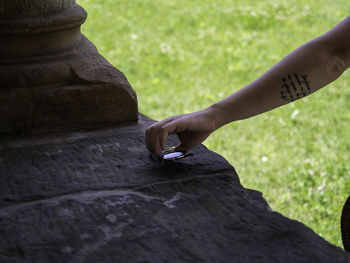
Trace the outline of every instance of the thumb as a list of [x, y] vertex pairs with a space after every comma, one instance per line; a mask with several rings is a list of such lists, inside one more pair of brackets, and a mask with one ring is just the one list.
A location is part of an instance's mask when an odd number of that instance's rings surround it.
[[185, 143], [181, 143], [179, 144], [175, 147], [175, 151], [184, 152], [188, 152], [193, 146], [192, 147], [188, 145], [185, 144]]

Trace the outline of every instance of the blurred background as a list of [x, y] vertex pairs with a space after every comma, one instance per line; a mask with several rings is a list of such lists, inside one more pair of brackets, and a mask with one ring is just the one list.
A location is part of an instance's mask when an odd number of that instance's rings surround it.
[[[350, 14], [350, 4], [348, 0], [311, 0], [307, 1], [297, 0], [284, 1], [270, 0], [221, 0], [215, 1], [193, 0], [77, 0], [88, 12], [88, 18], [81, 31], [91, 40], [106, 59], [125, 74], [138, 96], [140, 112], [155, 120], [160, 120], [171, 115], [192, 112], [202, 109], [238, 90], [257, 78], [290, 52], [304, 43], [324, 33]], [[205, 143], [208, 148], [224, 156], [235, 168], [244, 187], [261, 191], [273, 210], [304, 223], [333, 244], [341, 246], [340, 225], [341, 210], [350, 190], [350, 69], [342, 77], [309, 97], [262, 115], [228, 125], [215, 132]]]

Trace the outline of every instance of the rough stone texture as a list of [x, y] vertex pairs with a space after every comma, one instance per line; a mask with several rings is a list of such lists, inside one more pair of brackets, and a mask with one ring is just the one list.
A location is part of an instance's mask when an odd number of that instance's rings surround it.
[[7, 141], [0, 146], [0, 187], [1, 191], [0, 212], [0, 262], [140, 262], [270, 262], [338, 262], [350, 262], [350, 255], [327, 242], [301, 223], [287, 218], [276, 212], [271, 211], [259, 192], [243, 188], [233, 168], [223, 158], [201, 146], [194, 149], [193, 156], [165, 165], [153, 162], [143, 144], [145, 126], [150, 125], [150, 120], [141, 116], [138, 124], [121, 124], [117, 127], [103, 130], [50, 135], [36, 139]]
[[138, 116], [137, 101], [136, 95], [124, 75], [100, 56], [92, 43], [81, 34], [80, 27], [86, 18], [86, 12], [72, 0], [1, 0], [0, 6], [0, 136], [20, 134], [26, 134], [60, 130], [75, 129], [108, 125], [122, 121], [136, 121]]

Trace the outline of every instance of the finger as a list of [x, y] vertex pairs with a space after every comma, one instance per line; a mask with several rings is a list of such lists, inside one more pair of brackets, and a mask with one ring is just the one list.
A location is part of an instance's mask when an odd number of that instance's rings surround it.
[[178, 116], [171, 116], [169, 117], [164, 119], [154, 124], [155, 125], [160, 127], [166, 124], [167, 123], [172, 121], [176, 119]]
[[177, 151], [187, 152], [193, 148], [196, 144], [194, 141], [194, 139], [189, 133], [185, 132], [181, 133], [178, 133], [177, 135], [180, 141], [180, 144], [177, 145], [175, 149]]
[[154, 130], [157, 127], [153, 127], [156, 125], [152, 124], [154, 125], [149, 126], [146, 130], [145, 142], [148, 150], [153, 153], [155, 153], [153, 149], [153, 142], [152, 144], [153, 139], [152, 139], [155, 133]]
[[146, 134], [145, 141], [147, 149], [152, 153], [156, 153], [157, 144], [155, 142], [155, 137], [157, 137], [157, 133], [155, 131], [156, 128], [153, 126], [151, 126], [146, 129]]
[[150, 136], [150, 128], [147, 128], [145, 132], [145, 144], [147, 148], [150, 152], [152, 152], [151, 149], [150, 142], [150, 138], [149, 140]]
[[169, 135], [179, 132], [184, 128], [182, 127], [181, 126], [181, 122], [177, 120], [176, 120], [169, 122], [165, 125], [159, 128], [159, 144], [162, 150], [165, 149], [166, 145], [166, 139], [168, 136]]
[[178, 116], [171, 116], [159, 122], [155, 123], [147, 128], [146, 130], [145, 143], [147, 148], [150, 152], [160, 154], [160, 148], [164, 149], [165, 147], [165, 142], [167, 135], [162, 135], [163, 137], [162, 141], [164, 142], [161, 146], [159, 138], [159, 133], [163, 134], [165, 134], [160, 132], [161, 127], [167, 123], [170, 122], [176, 118]]
[[156, 153], [158, 155], [160, 154], [159, 145], [159, 136], [157, 130], [156, 132], [156, 127], [152, 127], [150, 131], [149, 141], [150, 149], [152, 153]]
[[166, 147], [166, 139], [168, 135], [168, 131], [167, 131], [166, 127], [162, 126], [164, 127], [160, 127], [159, 132], [159, 141], [160, 149], [161, 151], [165, 149]]
[[175, 151], [184, 152], [188, 152], [192, 147], [182, 143], [178, 144], [175, 148]]
[[185, 129], [185, 125], [184, 125], [182, 120], [181, 119], [177, 119], [172, 121], [162, 126], [162, 127], [168, 134], [169, 135], [183, 132]]

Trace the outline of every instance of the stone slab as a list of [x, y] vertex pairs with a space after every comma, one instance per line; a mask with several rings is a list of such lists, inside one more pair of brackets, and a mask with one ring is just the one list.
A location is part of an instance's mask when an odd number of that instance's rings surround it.
[[[0, 262], [153, 262], [346, 262], [350, 262], [350, 255], [339, 248], [329, 243], [301, 223], [287, 218], [271, 210], [259, 192], [246, 189], [241, 185], [234, 169], [225, 159], [201, 145], [192, 151], [194, 155], [170, 164], [162, 165], [152, 160], [144, 145], [144, 130], [152, 121], [140, 115], [139, 124], [124, 124], [97, 131], [53, 134], [43, 137], [2, 142], [0, 148]], [[176, 143], [176, 138], [171, 138], [171, 143]]]

